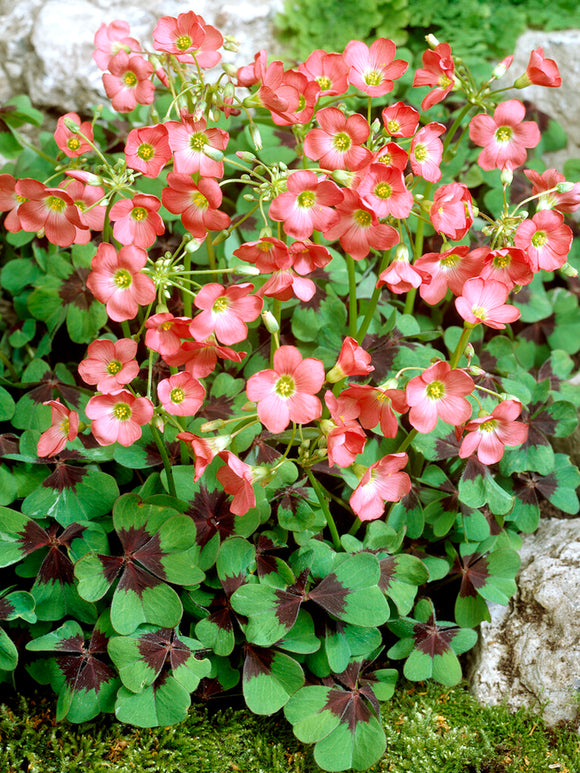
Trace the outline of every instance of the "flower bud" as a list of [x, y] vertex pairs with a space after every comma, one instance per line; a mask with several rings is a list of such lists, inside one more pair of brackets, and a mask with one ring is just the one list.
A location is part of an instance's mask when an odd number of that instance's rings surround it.
[[513, 180], [513, 172], [510, 168], [505, 168], [501, 171], [500, 178], [502, 185], [510, 185]]
[[256, 266], [241, 264], [233, 267], [233, 274], [241, 276], [257, 276], [261, 274], [259, 270]]
[[249, 130], [251, 138], [256, 150], [261, 150], [263, 146], [261, 136], [258, 128], [256, 124], [253, 122], [249, 124]]
[[558, 193], [566, 193], [574, 189], [576, 183], [565, 181], [557, 183], [556, 190]]
[[578, 273], [577, 269], [573, 267], [570, 263], [566, 262], [559, 270], [562, 275], [572, 278], [578, 278]]
[[280, 327], [278, 322], [272, 313], [268, 310], [264, 310], [261, 314], [262, 320], [265, 326], [269, 333], [273, 334], [279, 332]]
[[239, 51], [240, 44], [237, 39], [230, 35], [225, 35], [223, 45], [224, 50], [233, 52], [235, 53]]
[[203, 151], [205, 155], [216, 162], [220, 162], [224, 157], [223, 151], [208, 144], [203, 145]]
[[221, 66], [223, 70], [229, 77], [236, 78], [237, 76], [237, 67], [231, 63], [225, 62], [221, 62]]
[[236, 156], [242, 160], [248, 162], [252, 162], [257, 160], [257, 158], [254, 153], [253, 153], [249, 151], [236, 151]]
[[225, 421], [222, 419], [215, 419], [215, 420], [207, 422], [201, 425], [200, 431], [205, 433], [214, 431], [223, 428], [225, 425]]
[[351, 187], [356, 173], [345, 170], [333, 170], [331, 176], [334, 181], [340, 185], [342, 185], [345, 187]]
[[394, 261], [409, 261], [409, 252], [408, 248], [405, 244], [401, 243], [396, 247], [394, 255]]
[[198, 239], [193, 236], [185, 246], [185, 250], [190, 254], [195, 252], [199, 250], [205, 239]]
[[481, 376], [485, 375], [486, 371], [478, 366], [474, 365], [470, 365], [472, 366], [468, 366], [465, 370], [471, 375], [476, 376]]
[[522, 89], [532, 84], [532, 82], [527, 74], [528, 73], [524, 73], [516, 79], [513, 85], [514, 88], [518, 89]]
[[386, 390], [397, 389], [398, 387], [398, 379], [393, 377], [387, 380], [381, 384], [379, 388], [382, 390]]
[[436, 49], [440, 44], [439, 40], [432, 34], [429, 34], [425, 36], [425, 40], [428, 46], [433, 49]]
[[64, 125], [74, 134], [79, 134], [81, 131], [80, 126], [75, 121], [68, 117], [64, 117], [63, 120]]

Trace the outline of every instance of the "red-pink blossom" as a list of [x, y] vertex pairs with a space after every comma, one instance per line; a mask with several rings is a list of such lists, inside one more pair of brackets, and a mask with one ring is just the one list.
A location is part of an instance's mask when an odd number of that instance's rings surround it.
[[327, 248], [322, 245], [317, 244], [308, 240], [299, 240], [288, 245], [288, 251], [293, 262], [292, 267], [296, 273], [304, 276], [320, 268], [324, 268], [333, 258]]
[[87, 404], [85, 411], [88, 418], [92, 420], [91, 425], [92, 434], [100, 445], [110, 445], [117, 442], [124, 446], [130, 446], [142, 436], [142, 426], [149, 423], [153, 415], [154, 409], [149, 399], [145, 397], [136, 397], [127, 390], [123, 390], [115, 394], [105, 394], [91, 397]]
[[230, 451], [224, 450], [219, 453], [220, 457], [226, 464], [217, 471], [216, 476], [226, 493], [232, 495], [233, 499], [230, 505], [230, 511], [236, 515], [243, 515], [257, 504], [253, 488], [254, 468], [242, 461]]
[[59, 187], [66, 191], [71, 198], [78, 211], [79, 217], [83, 228], [76, 228], [74, 243], [81, 244], [87, 244], [91, 238], [91, 230], [100, 232], [103, 228], [106, 208], [103, 203], [105, 193], [103, 188], [82, 183], [78, 180], [69, 178], [59, 184]]
[[[373, 162], [380, 163], [389, 168], [399, 169], [402, 173], [405, 169], [409, 160], [409, 155], [406, 150], [394, 142], [389, 142], [378, 150], [374, 155]], [[361, 170], [363, 175], [365, 170]]]
[[[80, 117], [75, 113], [67, 113], [58, 119], [56, 129], [54, 135], [55, 141], [59, 148], [70, 158], [75, 158], [92, 151], [92, 147], [86, 139], [93, 140], [93, 130], [92, 123], [88, 121], [81, 122]], [[80, 131], [84, 137], [68, 128], [65, 124], [65, 119], [72, 121], [78, 125]]]
[[0, 174], [0, 212], [8, 212], [4, 221], [4, 228], [8, 231], [14, 233], [23, 229], [19, 216], [19, 207], [28, 199], [17, 191], [18, 184], [26, 181], [38, 182], [30, 178], [23, 178], [17, 181], [11, 174]]
[[466, 185], [459, 183], [452, 183], [439, 187], [434, 195], [433, 203], [430, 209], [430, 219], [435, 230], [457, 241], [464, 237], [473, 224], [473, 204], [471, 195]]
[[437, 123], [430, 123], [420, 129], [413, 138], [410, 151], [410, 162], [413, 173], [422, 177], [429, 182], [438, 182], [442, 175], [439, 166], [442, 160], [443, 146], [442, 142], [437, 138], [445, 132], [445, 125]]
[[15, 186], [16, 194], [26, 199], [18, 209], [18, 216], [25, 231], [37, 231], [44, 229], [46, 238], [52, 243], [62, 247], [68, 247], [74, 242], [76, 235], [76, 229], [85, 229], [77, 209], [68, 193], [59, 188], [48, 188], [42, 183], [35, 180], [26, 178], [18, 181]]
[[180, 121], [169, 121], [165, 125], [169, 134], [169, 143], [174, 155], [174, 172], [191, 175], [197, 173], [203, 177], [222, 178], [224, 173], [223, 162], [211, 157], [206, 152], [206, 145], [209, 152], [213, 154], [217, 151], [218, 155], [226, 149], [230, 135], [225, 130], [216, 128], [207, 128], [207, 121], [203, 118], [197, 120], [191, 115], [183, 115]]
[[347, 118], [342, 111], [334, 107], [327, 107], [318, 111], [316, 118], [320, 127], [309, 131], [304, 141], [304, 153], [308, 158], [319, 161], [321, 167], [331, 170], [346, 169], [353, 171], [367, 165], [372, 157], [371, 151], [362, 144], [368, 139], [370, 132], [370, 127], [367, 121], [362, 115], [355, 113]]
[[331, 383], [335, 383], [348, 376], [363, 375], [367, 375], [375, 370], [371, 363], [371, 355], [364, 349], [358, 343], [354, 338], [347, 336], [343, 341], [340, 353], [335, 364], [327, 375], [327, 381]]
[[140, 46], [137, 40], [129, 36], [130, 28], [128, 22], [121, 20], [116, 20], [108, 24], [102, 23], [96, 33], [94, 39], [95, 50], [92, 55], [98, 67], [102, 70], [108, 69], [110, 59], [122, 50], [128, 54], [132, 52], [136, 52], [140, 50]]
[[258, 83], [261, 79], [261, 84], [257, 92], [245, 102], [253, 106], [260, 106], [270, 111], [273, 116], [278, 114], [285, 122], [294, 123], [293, 114], [300, 109], [300, 94], [296, 87], [287, 82], [283, 62], [276, 60], [266, 67], [258, 67], [259, 72]]
[[283, 431], [291, 421], [304, 425], [321, 417], [322, 411], [321, 402], [315, 395], [321, 388], [325, 378], [322, 361], [312, 358], [303, 359], [301, 353], [295, 346], [280, 346], [275, 352], [273, 360], [273, 369], [261, 371], [250, 376], [247, 383], [247, 391], [248, 399], [258, 404], [257, 409], [260, 420], [268, 430], [275, 433]]
[[522, 88], [531, 84], [547, 87], [556, 88], [561, 86], [562, 80], [557, 64], [553, 59], [545, 58], [543, 48], [539, 47], [531, 52], [525, 74], [516, 80], [515, 87]]
[[321, 423], [325, 428], [329, 466], [337, 465], [342, 468], [349, 467], [363, 450], [366, 442], [366, 434], [356, 419], [359, 412], [358, 404], [353, 400], [345, 396], [335, 397], [329, 389], [325, 395], [325, 401], [331, 415], [331, 421], [327, 420]]
[[151, 278], [140, 272], [147, 262], [147, 253], [138, 247], [128, 246], [121, 248], [118, 253], [110, 243], [100, 243], [91, 264], [92, 270], [86, 281], [87, 286], [99, 301], [106, 304], [107, 312], [110, 318], [117, 322], [128, 320], [136, 316], [140, 305], [152, 304], [156, 296], [155, 287]]
[[454, 72], [454, 64], [449, 43], [439, 43], [434, 50], [429, 49], [423, 53], [422, 61], [423, 67], [417, 70], [414, 77], [413, 86], [427, 86], [436, 87], [423, 98], [421, 105], [422, 110], [427, 110], [434, 105], [442, 101], [452, 89], [455, 81]]
[[284, 232], [296, 239], [305, 239], [311, 236], [314, 230], [323, 231], [327, 229], [338, 220], [338, 215], [332, 207], [343, 200], [343, 193], [334, 182], [327, 180], [320, 180], [314, 172], [304, 170], [290, 173], [286, 181], [286, 191], [281, 193], [272, 201], [269, 211], [269, 215], [273, 220], [282, 222]]
[[146, 177], [156, 178], [171, 158], [172, 153], [169, 145], [167, 128], [162, 124], [144, 127], [134, 129], [128, 134], [125, 149], [125, 155], [128, 167], [141, 171]]
[[396, 453], [387, 455], [367, 468], [359, 484], [351, 496], [349, 502], [352, 509], [361, 521], [376, 520], [384, 514], [385, 502], [397, 502], [411, 491], [411, 481], [409, 475], [401, 471], [408, 461], [407, 453]]
[[316, 286], [314, 282], [306, 277], [298, 276], [291, 267], [290, 268], [273, 272], [270, 277], [259, 289], [256, 294], [262, 297], [272, 297], [284, 301], [290, 300], [292, 297], [296, 297], [305, 302], [310, 301], [316, 292]]
[[162, 219], [158, 212], [162, 202], [154, 195], [138, 193], [131, 199], [122, 199], [114, 203], [110, 211], [110, 218], [113, 223], [113, 237], [123, 245], [131, 245], [141, 248], [146, 249], [153, 245], [157, 236], [165, 233], [165, 227]]
[[182, 440], [191, 450], [194, 456], [194, 482], [200, 479], [206, 468], [213, 460], [218, 453], [225, 450], [231, 441], [231, 435], [221, 435], [211, 438], [204, 438], [197, 436], [190, 432], [182, 432], [177, 434], [177, 439]]
[[407, 402], [410, 407], [409, 418], [411, 425], [421, 433], [428, 433], [434, 429], [439, 418], [453, 426], [457, 426], [464, 423], [470, 418], [472, 411], [471, 405], [465, 397], [473, 391], [475, 385], [472, 379], [460, 369], [452, 369], [447, 361], [438, 361], [429, 367], [421, 374], [411, 379], [406, 386]]
[[371, 248], [379, 250], [387, 250], [399, 242], [399, 234], [392, 226], [380, 223], [374, 211], [364, 203], [357, 192], [349, 189], [343, 189], [344, 200], [336, 206], [336, 210], [339, 214], [339, 221], [324, 233], [324, 237], [328, 240], [339, 239], [342, 247], [353, 259], [360, 260], [368, 255]]
[[180, 372], [160, 381], [157, 386], [158, 396], [164, 410], [171, 415], [180, 416], [194, 416], [202, 405], [205, 395], [205, 390], [201, 383], [187, 372]]
[[51, 400], [42, 403], [51, 407], [51, 427], [42, 433], [37, 444], [37, 455], [42, 458], [56, 455], [65, 448], [67, 442], [75, 439], [78, 435], [79, 421], [79, 417], [77, 412], [69, 409], [58, 400]]
[[289, 268], [292, 264], [292, 257], [289, 252], [287, 245], [281, 240], [274, 237], [264, 237], [256, 241], [244, 243], [232, 253], [241, 260], [254, 264], [257, 269], [262, 273], [268, 273]]
[[393, 90], [394, 86], [393, 81], [401, 77], [408, 68], [408, 63], [403, 60], [394, 60], [396, 47], [392, 40], [381, 38], [374, 41], [369, 48], [363, 41], [351, 40], [346, 46], [343, 56], [345, 61], [350, 67], [348, 78], [350, 83], [370, 97], [378, 97], [386, 94]]
[[112, 394], [121, 391], [128, 383], [135, 379], [139, 371], [139, 365], [135, 358], [137, 351], [137, 342], [129, 338], [124, 338], [115, 342], [105, 339], [97, 339], [90, 344], [87, 351], [87, 357], [81, 361], [78, 367], [79, 374], [86, 384], [96, 385], [97, 391]]
[[198, 379], [204, 378], [214, 371], [218, 357], [239, 363], [247, 352], [238, 352], [228, 347], [220, 345], [213, 338], [202, 342], [192, 341], [187, 341], [182, 344], [179, 351], [174, 354], [166, 354], [163, 358], [170, 367], [184, 365], [185, 370]]
[[369, 385], [350, 384], [348, 388], [342, 391], [341, 395], [356, 400], [359, 406], [359, 413], [358, 420], [365, 429], [373, 429], [379, 424], [384, 437], [392, 438], [396, 436], [399, 428], [398, 420], [394, 413], [393, 409], [401, 414], [406, 413], [409, 407], [406, 400], [406, 394], [404, 390], [394, 389], [381, 386], [376, 387]]
[[419, 114], [416, 109], [400, 101], [383, 109], [382, 114], [383, 125], [390, 136], [398, 138], [414, 136], [419, 123]]
[[402, 254], [394, 259], [387, 268], [380, 273], [375, 287], [380, 287], [386, 284], [389, 290], [397, 294], [405, 293], [417, 288], [423, 283], [423, 275], [410, 263], [405, 249]]
[[543, 209], [554, 209], [560, 212], [566, 213], [576, 211], [580, 205], [580, 183], [573, 184], [570, 190], [563, 192], [553, 190], [559, 183], [563, 183], [567, 180], [564, 175], [560, 173], [555, 169], [548, 169], [542, 174], [534, 170], [527, 169], [523, 172], [532, 184], [532, 195], [540, 194], [537, 205], [538, 210]]
[[520, 310], [515, 307], [505, 303], [511, 290], [502, 282], [491, 279], [472, 278], [466, 281], [462, 290], [462, 295], [455, 299], [455, 304], [458, 312], [465, 321], [473, 325], [481, 323], [495, 329], [504, 329], [507, 323], [511, 323], [519, 318], [521, 314]]
[[125, 50], [120, 50], [110, 61], [108, 66], [109, 72], [103, 73], [103, 82], [106, 94], [111, 100], [113, 108], [120, 112], [130, 112], [139, 104], [148, 105], [153, 102], [155, 88], [150, 79], [153, 73], [153, 66], [141, 56], [127, 54]]
[[174, 315], [168, 312], [160, 312], [146, 319], [145, 326], [146, 330], [145, 339], [145, 343], [148, 348], [159, 353], [162, 357], [174, 355], [180, 351], [181, 341], [190, 337], [189, 326], [192, 320], [190, 317], [174, 317]]
[[377, 218], [385, 218], [390, 215], [396, 218], [405, 219], [409, 216], [413, 203], [413, 195], [406, 187], [402, 171], [395, 168], [388, 167], [381, 163], [371, 163], [366, 169], [359, 182], [355, 187], [365, 204], [372, 208]]
[[186, 63], [196, 62], [201, 68], [209, 68], [218, 64], [222, 56], [216, 51], [223, 45], [223, 36], [215, 27], [205, 24], [204, 19], [192, 11], [180, 13], [177, 17], [165, 16], [160, 18], [153, 32], [154, 46], [157, 50], [174, 55], [180, 61]]
[[222, 202], [222, 190], [215, 179], [201, 177], [196, 184], [189, 174], [168, 173], [167, 178], [168, 187], [162, 190], [162, 204], [171, 212], [175, 214], [181, 214], [181, 219], [184, 226], [194, 237], [201, 240], [205, 238], [210, 230], [221, 230], [227, 228], [230, 224], [230, 218], [228, 214], [218, 209]]
[[331, 53], [318, 49], [310, 54], [304, 63], [299, 63], [299, 71], [304, 73], [312, 80], [316, 81], [320, 88], [320, 96], [335, 96], [343, 94], [348, 90], [348, 77], [349, 67], [345, 62], [342, 54]]
[[284, 126], [296, 124], [306, 125], [312, 118], [320, 93], [320, 87], [316, 81], [309, 80], [304, 73], [291, 69], [285, 71], [283, 76], [284, 88], [293, 88], [298, 96], [298, 103], [288, 108], [284, 113], [280, 112], [272, 111], [272, 119], [275, 124], [279, 126]]
[[534, 215], [532, 219], [527, 219], [518, 225], [514, 239], [516, 247], [525, 251], [531, 263], [532, 269], [535, 273], [540, 269], [552, 271], [562, 267], [565, 263], [572, 244], [573, 234], [570, 228], [564, 224], [564, 216], [559, 212], [552, 210], [541, 210]]
[[504, 400], [490, 414], [470, 421], [466, 424], [465, 429], [468, 433], [463, 439], [459, 451], [460, 458], [466, 458], [477, 452], [477, 456], [480, 462], [487, 465], [497, 463], [502, 457], [506, 446], [510, 447], [519, 445], [527, 440], [528, 432], [528, 427], [525, 423], [514, 420], [521, 414], [522, 404], [516, 400]]
[[524, 121], [525, 113], [525, 107], [521, 101], [513, 99], [499, 104], [495, 110], [493, 117], [485, 114], [478, 114], [472, 118], [469, 127], [469, 136], [475, 144], [483, 147], [478, 159], [481, 168], [488, 171], [496, 168], [512, 170], [516, 167], [524, 163], [527, 157], [527, 148], [533, 148], [539, 143], [541, 136], [538, 126], [532, 121]]
[[428, 303], [432, 305], [439, 303], [446, 295], [448, 288], [455, 295], [460, 295], [464, 284], [468, 279], [479, 276], [484, 264], [484, 253], [477, 249], [470, 252], [468, 246], [461, 245], [438, 253], [427, 253], [415, 260], [414, 267], [424, 275], [429, 274], [430, 282], [423, 282], [420, 287], [420, 295]]
[[194, 299], [194, 305], [203, 311], [195, 316], [190, 324], [190, 333], [196, 340], [201, 341], [214, 333], [219, 342], [228, 345], [240, 342], [246, 339], [248, 332], [246, 323], [254, 320], [259, 316], [263, 306], [263, 299], [255, 295], [250, 295], [254, 287], [252, 283], [242, 283], [225, 288], [220, 283], [210, 283], [203, 286]]
[[502, 282], [511, 290], [517, 285], [528, 285], [532, 280], [534, 275], [529, 258], [524, 251], [515, 247], [509, 247], [495, 250], [486, 250], [485, 261], [480, 273], [480, 278], [486, 280], [494, 280]]

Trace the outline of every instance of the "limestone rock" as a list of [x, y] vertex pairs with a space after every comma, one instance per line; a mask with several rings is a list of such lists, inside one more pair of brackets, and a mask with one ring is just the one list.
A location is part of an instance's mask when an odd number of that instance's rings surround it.
[[538, 710], [546, 703], [542, 716], [551, 726], [563, 720], [571, 721], [580, 729], [580, 579], [580, 518], [566, 519], [551, 518], [542, 520], [536, 534], [525, 536], [521, 556], [522, 561], [518, 579], [518, 592], [507, 608], [495, 604], [491, 610], [492, 622], [481, 624], [480, 641], [471, 655], [468, 671], [472, 692], [483, 704], [494, 705], [505, 700], [511, 709], [523, 706]]

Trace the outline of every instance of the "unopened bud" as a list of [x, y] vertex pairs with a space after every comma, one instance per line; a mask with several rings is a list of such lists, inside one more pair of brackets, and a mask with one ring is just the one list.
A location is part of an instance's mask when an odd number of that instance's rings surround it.
[[222, 419], [215, 419], [215, 420], [207, 422], [201, 425], [200, 430], [205, 433], [214, 431], [223, 428], [225, 425], [225, 421]]
[[235, 87], [232, 82], [228, 81], [223, 88], [222, 94], [223, 98], [226, 103], [231, 103], [235, 95]]
[[513, 180], [513, 172], [510, 168], [505, 168], [501, 171], [500, 178], [502, 185], [510, 185]]
[[229, 77], [236, 78], [237, 76], [237, 72], [238, 68], [234, 65], [226, 62], [222, 62], [221, 65], [223, 70]]
[[203, 145], [203, 151], [206, 156], [215, 161], [219, 162], [223, 160], [224, 155], [223, 151], [208, 144]]
[[253, 153], [249, 151], [236, 151], [236, 156], [242, 160], [248, 162], [252, 162], [257, 160], [257, 158], [254, 153]]
[[380, 385], [380, 389], [383, 390], [388, 390], [397, 389], [398, 387], [398, 379], [393, 377], [387, 380]]
[[508, 400], [515, 401], [519, 403], [521, 402], [519, 398], [509, 393], [504, 392], [500, 392], [502, 393], [499, 393], [500, 399], [503, 401]]
[[223, 45], [224, 50], [233, 52], [235, 53], [239, 51], [240, 44], [237, 39], [230, 35], [225, 35]]
[[254, 195], [250, 193], [245, 193], [247, 194], [243, 194], [242, 198], [247, 201], [253, 201], [255, 200], [255, 196]]
[[559, 193], [565, 193], [569, 192], [574, 189], [575, 183], [566, 181], [563, 181], [556, 184], [556, 191]]
[[272, 231], [270, 227], [266, 226], [267, 227], [262, 228], [259, 233], [259, 239], [269, 238], [272, 237]]
[[436, 49], [439, 44], [440, 44], [438, 39], [432, 34], [429, 34], [425, 36], [425, 40], [428, 46], [433, 49]]
[[196, 237], [192, 237], [189, 241], [185, 246], [185, 251], [191, 254], [199, 250], [205, 239], [197, 239]]
[[333, 170], [331, 176], [333, 180], [337, 183], [346, 187], [351, 187], [356, 173], [345, 170]]
[[408, 248], [405, 244], [401, 243], [402, 244], [398, 244], [395, 250], [394, 259], [396, 261], [404, 261], [409, 262], [409, 252]]
[[260, 270], [256, 266], [250, 265], [245, 265], [241, 264], [233, 267], [233, 274], [241, 276], [256, 276], [260, 275]]
[[249, 124], [249, 130], [251, 138], [256, 150], [261, 150], [263, 146], [261, 136], [258, 128], [256, 124], [253, 122]]
[[164, 424], [165, 424], [162, 417], [158, 414], [154, 414], [151, 420], [151, 422], [152, 426], [162, 433], [164, 430]]
[[64, 125], [74, 134], [79, 134], [81, 130], [79, 125], [75, 121], [68, 117], [64, 117], [63, 120]]
[[269, 333], [273, 334], [279, 332], [280, 326], [277, 320], [269, 310], [265, 310], [261, 312], [261, 317], [264, 324]]
[[522, 89], [530, 85], [532, 82], [527, 74], [528, 73], [524, 73], [516, 79], [513, 85], [514, 88], [518, 89]]
[[470, 360], [471, 360], [475, 353], [475, 349], [471, 343], [468, 343], [465, 348], [465, 355], [469, 361]]
[[484, 376], [486, 371], [481, 368], [480, 367], [475, 365], [472, 365], [466, 368], [466, 369], [469, 374], [475, 376]]
[[566, 262], [561, 268], [560, 266], [560, 272], [565, 276], [572, 278], [578, 278], [578, 273], [577, 269], [573, 267], [570, 263]]

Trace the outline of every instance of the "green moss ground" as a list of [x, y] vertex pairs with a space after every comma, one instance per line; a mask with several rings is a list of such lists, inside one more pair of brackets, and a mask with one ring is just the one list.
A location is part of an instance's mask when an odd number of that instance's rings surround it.
[[[173, 728], [137, 729], [122, 725], [107, 717], [78, 726], [55, 722], [53, 702], [45, 697], [17, 704], [0, 706], [0, 772], [5, 773], [107, 773], [231, 773], [317, 773], [320, 769], [313, 760], [312, 749], [299, 743], [282, 717], [260, 718], [243, 711], [208, 712], [205, 707], [193, 707], [186, 722]], [[384, 706], [383, 714], [387, 740], [387, 753], [371, 771], [394, 773], [569, 773], [580, 773], [580, 738], [570, 726], [549, 730], [536, 716], [521, 711], [512, 715], [503, 707], [483, 708], [461, 687], [443, 691], [436, 686], [410, 685], [399, 689], [394, 699]]]

